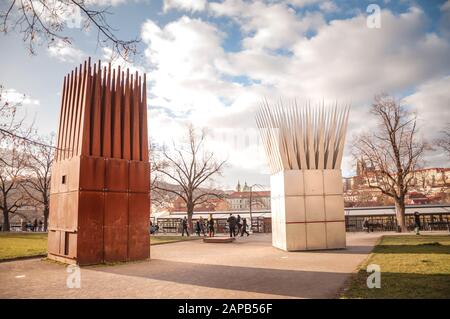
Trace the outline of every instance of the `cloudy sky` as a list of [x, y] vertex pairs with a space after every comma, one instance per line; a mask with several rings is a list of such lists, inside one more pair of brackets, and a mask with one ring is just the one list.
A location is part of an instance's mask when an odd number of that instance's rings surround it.
[[[295, 99], [299, 102], [336, 101], [353, 105], [342, 174], [350, 176], [354, 169], [351, 156], [351, 139], [359, 131], [370, 129], [372, 123], [368, 109], [375, 93], [386, 92], [404, 100], [405, 104], [418, 112], [420, 128], [424, 138], [431, 139], [450, 121], [450, 1], [369, 1], [293, 0], [289, 1], [197, 0], [87, 0], [93, 6], [110, 6], [109, 21], [122, 39], [140, 38], [139, 53], [129, 66], [147, 74], [150, 81], [148, 89], [149, 130], [152, 143], [167, 143], [182, 139], [186, 124], [192, 122], [195, 126], [206, 128], [209, 133], [208, 145], [219, 157], [228, 159], [228, 167], [216, 183], [231, 188], [238, 180], [269, 185], [264, 152], [255, 129], [254, 114], [260, 100]], [[8, 97], [13, 100], [25, 95], [24, 110], [43, 134], [56, 130], [63, 76], [88, 56], [106, 61], [110, 58], [109, 51], [96, 45], [96, 32], [84, 31], [70, 25], [66, 30], [74, 40], [72, 46], [57, 45], [39, 47], [35, 56], [29, 55], [19, 33], [0, 34], [0, 82], [7, 90]], [[429, 152], [426, 165], [445, 167], [450, 166], [444, 155], [439, 152]], [[367, 9], [372, 3], [380, 7], [380, 28], [373, 28], [373, 11]]]

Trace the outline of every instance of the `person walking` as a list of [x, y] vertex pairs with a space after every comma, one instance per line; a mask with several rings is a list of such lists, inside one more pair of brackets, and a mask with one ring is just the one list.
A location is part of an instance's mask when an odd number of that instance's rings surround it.
[[37, 232], [38, 230], [37, 226], [38, 228], [38, 223], [37, 219], [35, 219], [33, 225], [32, 230], [33, 232]]
[[247, 222], [246, 218], [243, 218], [242, 222], [241, 233], [241, 238], [244, 234], [245, 233], [247, 234], [247, 238], [249, 236], [249, 232], [247, 230]]
[[236, 219], [237, 233], [238, 234], [242, 233], [241, 232], [242, 224], [241, 222], [242, 222], [240, 215], [238, 214]]
[[197, 236], [200, 236], [201, 229], [200, 225], [200, 221], [198, 219], [195, 224], [195, 229]]
[[236, 235], [236, 218], [230, 212], [230, 215], [228, 219], [227, 220], [229, 227], [230, 237], [235, 237]]
[[207, 221], [209, 233], [209, 237], [214, 237], [215, 233], [214, 226], [214, 220], [212, 216], [212, 214], [210, 214], [209, 217], [208, 221]]
[[363, 228], [366, 229], [366, 230], [369, 234], [370, 231], [369, 222], [368, 218], [365, 218], [363, 222]]
[[188, 222], [186, 217], [184, 217], [182, 221], [182, 236], [184, 236], [184, 232], [186, 232], [186, 234], [189, 238], [190, 234], [189, 236], [188, 226]]
[[206, 228], [204, 219], [201, 216], [199, 221], [200, 229], [200, 230], [204, 237], [205, 235], [206, 237], [206, 233], [205, 228]]
[[415, 231], [416, 235], [420, 235], [420, 226], [421, 228], [420, 214], [418, 211], [414, 212], [415, 229]]

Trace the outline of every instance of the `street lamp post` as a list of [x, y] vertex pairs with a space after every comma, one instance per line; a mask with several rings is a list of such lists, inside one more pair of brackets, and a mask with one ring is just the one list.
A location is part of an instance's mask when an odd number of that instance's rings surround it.
[[250, 223], [250, 233], [252, 233], [252, 224], [253, 226], [252, 221], [252, 190], [253, 186], [254, 185], [250, 186], [249, 203], [249, 207]]
[[261, 188], [263, 188], [263, 186], [259, 184], [254, 184], [250, 186], [249, 187], [249, 191], [250, 189], [249, 196], [249, 206], [250, 224], [250, 232], [252, 232], [252, 225], [253, 227], [252, 220], [252, 191], [254, 186]]

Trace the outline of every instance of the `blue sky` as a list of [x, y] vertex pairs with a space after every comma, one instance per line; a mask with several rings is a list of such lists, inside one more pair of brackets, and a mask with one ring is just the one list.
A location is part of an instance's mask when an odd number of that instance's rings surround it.
[[[418, 112], [423, 137], [431, 140], [450, 120], [450, 1], [353, 1], [327, 0], [255, 1], [229, 0], [208, 2], [204, 0], [88, 0], [88, 4], [101, 7], [109, 6], [109, 21], [122, 39], [140, 38], [139, 53], [130, 64], [120, 60], [114, 61], [147, 73], [150, 80], [148, 91], [150, 135], [153, 142], [162, 143], [182, 140], [185, 126], [189, 122], [208, 129], [211, 137], [207, 145], [221, 157], [228, 158], [229, 164], [224, 174], [216, 183], [226, 187], [233, 187], [238, 180], [268, 185], [269, 181], [263, 149], [258, 143], [253, 114], [261, 98], [275, 99], [280, 98], [317, 101], [324, 99], [353, 105], [347, 146], [343, 164], [343, 175], [351, 175], [353, 170], [350, 145], [352, 136], [372, 127], [373, 121], [367, 112], [374, 94], [387, 92], [404, 99], [406, 104]], [[8, 35], [1, 35], [0, 66], [0, 82], [13, 98], [24, 93], [28, 97], [23, 108], [41, 132], [46, 133], [56, 130], [63, 76], [88, 56], [108, 61], [109, 56], [105, 50], [97, 46], [95, 33], [73, 28], [65, 28], [73, 40], [71, 47], [39, 47], [35, 56], [29, 55], [20, 35], [12, 30]], [[372, 3], [380, 6], [381, 28], [368, 28], [366, 7]], [[427, 156], [427, 166], [448, 166], [448, 159], [438, 152], [430, 152]]]

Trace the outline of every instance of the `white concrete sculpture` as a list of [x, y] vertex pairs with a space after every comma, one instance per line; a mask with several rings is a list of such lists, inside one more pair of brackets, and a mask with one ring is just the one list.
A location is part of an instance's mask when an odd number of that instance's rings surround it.
[[347, 125], [350, 107], [336, 104], [332, 106], [321, 105], [317, 107], [312, 107], [308, 104], [301, 108], [295, 102], [287, 106], [280, 103], [270, 106], [266, 100], [256, 114], [256, 120], [266, 152], [271, 173], [272, 246], [289, 251], [304, 250], [345, 248], [346, 244], [342, 177], [340, 168], [342, 159]]

